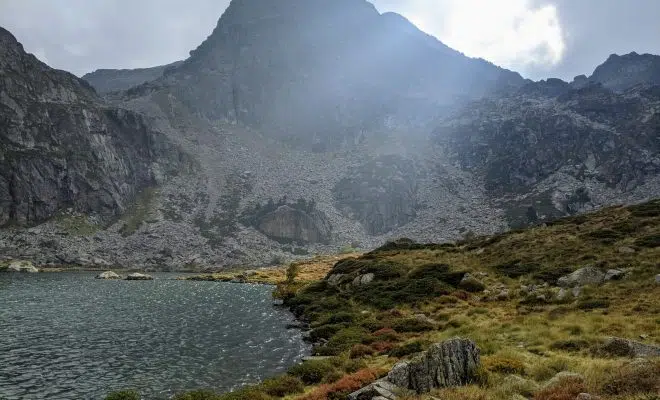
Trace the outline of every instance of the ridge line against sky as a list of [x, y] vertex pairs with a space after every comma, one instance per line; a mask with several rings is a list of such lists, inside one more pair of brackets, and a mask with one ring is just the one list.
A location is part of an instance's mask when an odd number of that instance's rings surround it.
[[[631, 52], [660, 54], [660, 0], [373, 0], [380, 12], [391, 11], [400, 13], [423, 30], [449, 46], [471, 57], [480, 57], [533, 79], [556, 77], [568, 80], [579, 74], [588, 75], [612, 53], [623, 54]], [[80, 75], [101, 68], [140, 68], [166, 64], [184, 58], [211, 33], [230, 0], [188, 0], [184, 7], [179, 0], [47, 0], [0, 0], [0, 25], [8, 29], [24, 44], [25, 48], [50, 65]]]

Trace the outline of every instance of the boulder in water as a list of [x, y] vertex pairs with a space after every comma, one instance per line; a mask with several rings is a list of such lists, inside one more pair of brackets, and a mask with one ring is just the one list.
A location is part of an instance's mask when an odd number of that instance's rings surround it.
[[112, 280], [121, 279], [121, 277], [119, 275], [112, 271], [106, 271], [100, 274], [95, 277], [97, 279]]
[[131, 273], [133, 274], [129, 274], [125, 279], [126, 280], [153, 280], [154, 278], [150, 275], [138, 273]]

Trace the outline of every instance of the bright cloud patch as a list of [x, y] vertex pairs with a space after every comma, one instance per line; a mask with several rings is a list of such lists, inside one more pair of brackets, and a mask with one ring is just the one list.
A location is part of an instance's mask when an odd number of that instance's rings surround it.
[[502, 66], [524, 71], [529, 66], [545, 66], [550, 67], [560, 62], [564, 53], [565, 45], [556, 7], [552, 5], [534, 6], [530, 0], [419, 0], [393, 1], [381, 0], [386, 7], [403, 14], [425, 31], [437, 37], [449, 46], [473, 57], [481, 57]]

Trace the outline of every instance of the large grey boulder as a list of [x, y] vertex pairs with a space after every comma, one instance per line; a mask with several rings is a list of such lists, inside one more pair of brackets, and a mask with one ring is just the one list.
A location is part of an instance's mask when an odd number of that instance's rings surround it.
[[446, 341], [432, 345], [427, 351], [410, 360], [397, 363], [387, 376], [387, 380], [393, 384], [402, 388], [411, 390], [417, 393], [425, 393], [435, 388], [439, 388], [464, 385], [470, 383], [475, 377], [480, 364], [480, 351], [474, 342], [468, 339], [460, 338], [453, 338]]
[[133, 274], [129, 274], [125, 279], [126, 280], [153, 280], [154, 278], [150, 275], [138, 273], [131, 273]]
[[557, 282], [558, 286], [566, 288], [571, 288], [576, 286], [591, 285], [598, 285], [604, 282], [605, 273], [599, 269], [594, 267], [585, 267], [579, 269], [568, 275], [560, 277]]
[[9, 264], [6, 270], [9, 272], [34, 273], [40, 272], [30, 261], [13, 261], [9, 263]]
[[651, 345], [634, 341], [627, 339], [615, 337], [611, 337], [600, 347], [600, 351], [608, 355], [614, 356], [639, 358], [640, 357], [656, 357], [660, 356], [660, 346]]
[[95, 277], [96, 279], [113, 280], [121, 279], [121, 277], [119, 275], [112, 271], [106, 271], [100, 274]]

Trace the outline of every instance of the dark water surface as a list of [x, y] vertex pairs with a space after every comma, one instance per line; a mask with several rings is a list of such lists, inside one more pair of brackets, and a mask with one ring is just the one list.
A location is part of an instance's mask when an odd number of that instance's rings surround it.
[[111, 281], [95, 280], [92, 273], [42, 273], [38, 274], [0, 274], [0, 399], [102, 399], [110, 391], [128, 388], [138, 389], [146, 399], [164, 399], [181, 390], [203, 388], [226, 390], [281, 372], [294, 363], [308, 350], [299, 331], [284, 329], [293, 319], [286, 310], [272, 306], [271, 287], [210, 282], [175, 281], [173, 274], [155, 274], [155, 281]]

